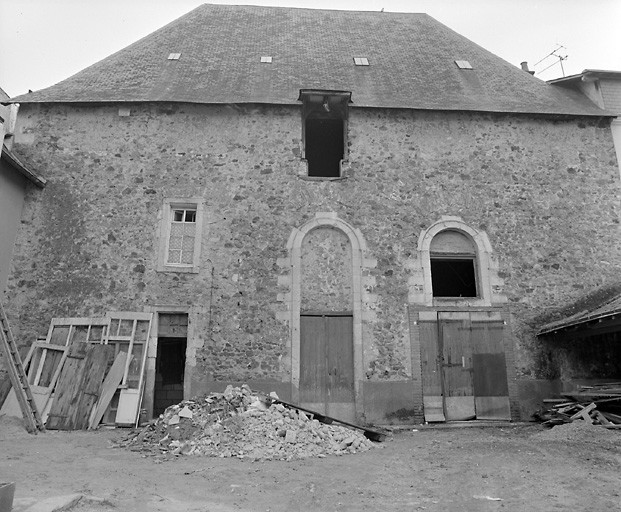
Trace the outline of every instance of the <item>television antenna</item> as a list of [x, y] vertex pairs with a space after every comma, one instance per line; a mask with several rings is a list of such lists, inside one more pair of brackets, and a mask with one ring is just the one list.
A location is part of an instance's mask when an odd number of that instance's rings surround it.
[[[543, 69], [537, 72], [538, 75], [549, 69], [557, 64], [561, 66], [561, 70], [564, 78], [565, 74], [563, 65], [563, 61], [568, 59], [568, 55], [560, 50], [566, 50], [566, 47], [557, 43], [557, 47], [551, 52], [539, 61], [533, 65], [535, 67], [552, 57], [556, 60], [550, 64]], [[566, 55], [562, 55], [563, 52]]]

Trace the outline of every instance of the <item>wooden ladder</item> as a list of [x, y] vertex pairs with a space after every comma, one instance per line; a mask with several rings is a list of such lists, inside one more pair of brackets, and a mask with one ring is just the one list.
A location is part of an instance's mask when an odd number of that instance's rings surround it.
[[25, 425], [28, 432], [36, 434], [38, 430], [44, 432], [45, 428], [40, 415], [33, 398], [27, 376], [24, 370], [23, 365], [4, 310], [0, 302], [0, 335], [7, 362], [10, 378], [25, 421]]

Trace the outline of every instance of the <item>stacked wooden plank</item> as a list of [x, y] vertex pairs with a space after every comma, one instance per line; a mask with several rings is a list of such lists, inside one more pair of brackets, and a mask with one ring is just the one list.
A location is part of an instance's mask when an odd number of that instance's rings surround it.
[[[129, 312], [107, 312], [105, 317], [87, 318], [53, 318], [46, 337], [39, 339], [32, 344], [23, 364], [34, 404], [47, 428], [68, 430], [94, 428], [102, 421], [122, 426], [138, 426], [145, 383], [145, 370], [153, 313]], [[21, 410], [13, 389], [2, 406], [0, 414], [21, 417]], [[110, 368], [113, 359], [116, 363]]]
[[616, 382], [587, 386], [579, 386], [576, 390], [562, 394], [563, 398], [545, 399], [544, 403], [546, 407], [541, 411], [535, 414], [535, 418], [542, 421], [547, 427], [579, 420], [610, 429], [621, 429], [621, 383]]

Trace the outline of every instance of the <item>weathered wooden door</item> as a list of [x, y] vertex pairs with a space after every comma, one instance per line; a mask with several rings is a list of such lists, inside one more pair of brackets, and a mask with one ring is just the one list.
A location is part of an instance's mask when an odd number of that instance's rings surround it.
[[428, 316], [419, 322], [423, 392], [423, 400], [426, 422], [476, 419], [510, 419], [508, 384], [504, 344], [504, 323], [498, 311], [471, 312], [439, 312], [432, 317]]
[[355, 414], [353, 354], [353, 318], [350, 314], [346, 316], [324, 315], [302, 315], [300, 319], [300, 402], [302, 406], [326, 415], [346, 421], [355, 421]]
[[473, 354], [472, 362], [473, 380], [473, 385], [475, 397], [475, 406], [477, 419], [509, 420], [511, 418], [510, 409], [507, 371], [504, 344], [504, 322], [498, 312], [472, 312], [470, 316], [471, 324], [471, 342]]
[[470, 319], [468, 313], [456, 312], [438, 313], [439, 336], [442, 361], [442, 375], [445, 417], [447, 421], [456, 420], [466, 420], [476, 418], [472, 369], [472, 347], [470, 341]]

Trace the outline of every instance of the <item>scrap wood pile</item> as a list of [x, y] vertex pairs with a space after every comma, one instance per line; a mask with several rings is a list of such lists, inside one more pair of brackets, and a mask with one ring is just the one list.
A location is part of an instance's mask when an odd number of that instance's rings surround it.
[[543, 401], [548, 406], [533, 416], [545, 425], [551, 427], [557, 425], [581, 420], [589, 424], [601, 426], [611, 429], [621, 429], [621, 383], [610, 383], [588, 386], [580, 386], [574, 391], [562, 394], [563, 398], [559, 399], [548, 399]]
[[254, 393], [246, 384], [241, 387], [228, 386], [223, 393], [216, 393], [170, 406], [156, 421], [133, 433], [117, 444], [120, 446], [154, 455], [174, 456], [179, 455], [195, 455], [246, 458], [252, 460], [290, 460], [314, 457], [324, 457], [331, 454], [339, 455], [369, 450], [375, 445], [362, 432], [337, 425], [321, 423], [311, 415], [273, 400], [276, 395], [266, 396]]

